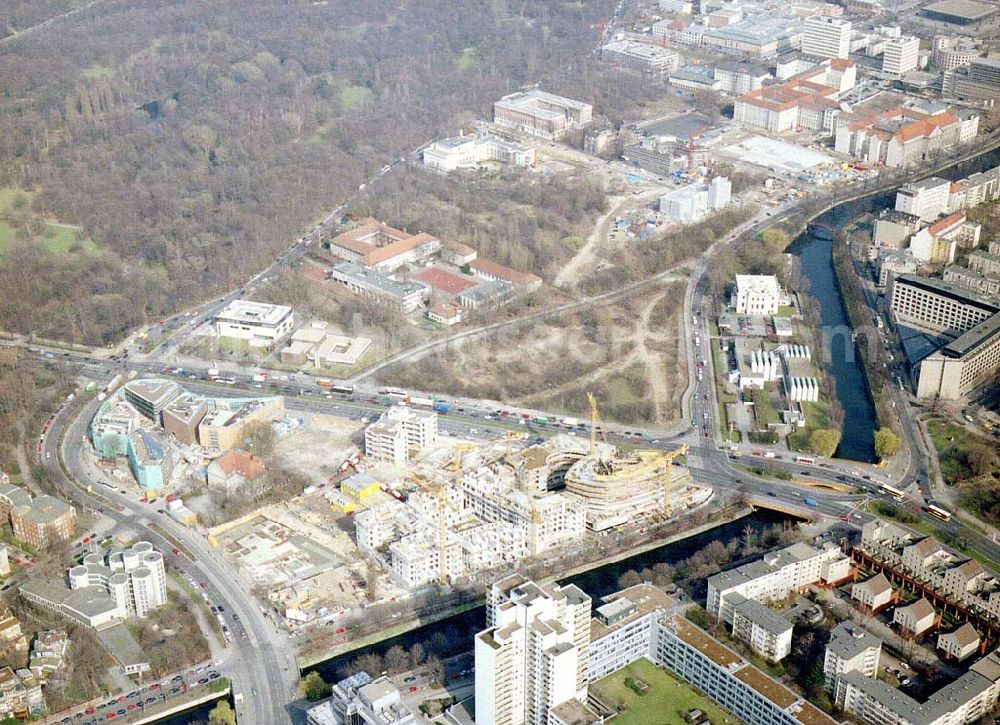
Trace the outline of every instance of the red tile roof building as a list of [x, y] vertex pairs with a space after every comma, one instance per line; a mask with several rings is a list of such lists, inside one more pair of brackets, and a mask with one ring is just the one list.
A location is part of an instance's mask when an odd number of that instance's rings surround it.
[[844, 59], [833, 59], [788, 79], [780, 84], [766, 85], [737, 98], [734, 105], [734, 119], [744, 125], [777, 133], [803, 128], [811, 130], [832, 130], [835, 116], [842, 109], [838, 99], [840, 95], [854, 86], [857, 70], [851, 61]]
[[390, 227], [371, 218], [367, 218], [358, 222], [356, 227], [337, 236], [329, 242], [329, 249], [336, 256], [357, 264], [389, 273], [402, 265], [420, 261], [429, 257], [441, 249], [441, 241], [431, 235], [424, 233], [413, 235], [401, 230]]
[[474, 275], [484, 279], [505, 282], [533, 291], [542, 285], [542, 279], [536, 275], [515, 270], [493, 261], [481, 258], [477, 258], [468, 264]]
[[906, 98], [891, 93], [877, 95], [837, 117], [835, 151], [876, 164], [892, 167], [906, 166], [924, 162], [937, 152], [969, 142], [978, 134], [979, 117], [974, 114], [957, 114], [948, 109], [909, 106]]

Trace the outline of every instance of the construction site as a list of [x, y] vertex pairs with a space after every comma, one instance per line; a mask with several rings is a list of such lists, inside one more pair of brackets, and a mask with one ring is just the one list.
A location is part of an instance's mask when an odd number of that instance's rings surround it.
[[[421, 592], [474, 587], [527, 560], [542, 562], [591, 552], [595, 541], [615, 529], [668, 520], [709, 501], [711, 488], [695, 485], [682, 462], [686, 447], [668, 452], [622, 448], [606, 442], [595, 400], [591, 397], [591, 435], [587, 438], [567, 433], [544, 439], [512, 430], [498, 439], [472, 442], [437, 432], [438, 413], [412, 405], [396, 405], [365, 426], [363, 450], [349, 450], [347, 442], [360, 440], [346, 430], [320, 429], [321, 420], [307, 422], [287, 438], [306, 436], [312, 447], [325, 434], [327, 451], [336, 450], [344, 462], [314, 469], [322, 479], [291, 500], [265, 507], [210, 531], [210, 539], [240, 568], [292, 629], [312, 623], [339, 623], [341, 617], [379, 603], [404, 600]], [[288, 439], [281, 446], [293, 451]]]

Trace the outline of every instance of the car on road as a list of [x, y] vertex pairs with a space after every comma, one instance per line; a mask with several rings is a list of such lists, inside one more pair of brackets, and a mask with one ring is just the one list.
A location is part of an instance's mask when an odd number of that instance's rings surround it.
[[404, 678], [404, 683], [408, 684], [416, 681], [417, 678], [412, 676], [407, 676], [409, 677]]

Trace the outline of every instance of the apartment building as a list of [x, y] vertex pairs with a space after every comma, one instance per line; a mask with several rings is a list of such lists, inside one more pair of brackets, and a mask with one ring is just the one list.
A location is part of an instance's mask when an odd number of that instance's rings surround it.
[[836, 678], [834, 702], [839, 708], [867, 725], [964, 725], [978, 721], [995, 706], [1000, 685], [1000, 656], [995, 652], [978, 661], [965, 673], [933, 694], [924, 702], [918, 702], [899, 690], [878, 679], [865, 677], [857, 672], [849, 672]]
[[586, 534], [586, 506], [579, 499], [561, 492], [527, 492], [515, 486], [515, 478], [498, 475], [490, 469], [483, 467], [466, 473], [462, 476], [461, 493], [463, 508], [473, 511], [480, 520], [488, 523], [504, 521], [529, 532], [531, 556], [571, 541], [578, 540]]
[[40, 682], [34, 676], [30, 670], [20, 668], [15, 670], [10, 667], [2, 667], [0, 671], [0, 718], [15, 718], [19, 720], [32, 720], [44, 714], [46, 710], [45, 702]]
[[709, 577], [708, 582], [706, 607], [709, 612], [731, 625], [736, 598], [729, 598], [730, 593], [763, 602], [781, 600], [790, 593], [815, 582], [834, 582], [843, 580], [850, 574], [850, 560], [833, 544], [817, 549], [804, 543], [797, 543], [779, 551], [770, 553], [759, 560]]
[[898, 626], [901, 634], [907, 638], [918, 638], [935, 627], [937, 616], [933, 606], [923, 597], [906, 606], [897, 606], [893, 612], [893, 623]]
[[802, 51], [804, 55], [827, 59], [838, 58], [844, 59], [849, 56], [852, 33], [852, 23], [842, 18], [818, 15], [805, 18], [802, 40]]
[[661, 46], [627, 39], [613, 41], [603, 46], [601, 50], [602, 61], [614, 64], [622, 68], [641, 72], [650, 75], [661, 76], [677, 69], [679, 65], [679, 56], [677, 52]]
[[853, 584], [851, 590], [851, 597], [864, 612], [875, 613], [886, 607], [893, 600], [893, 590], [887, 578], [881, 572], [862, 582]]
[[[1000, 254], [981, 250], [972, 251], [968, 256], [968, 265], [970, 269], [986, 277], [992, 277], [996, 278], [1000, 277]], [[995, 248], [1000, 247], [1000, 243], [996, 242], [991, 243], [991, 248]]]
[[915, 182], [909, 182], [897, 190], [894, 207], [896, 211], [915, 216], [926, 222], [931, 222], [949, 211], [952, 184], [950, 180], [938, 177], [931, 177]]
[[734, 308], [737, 314], [761, 316], [766, 315], [775, 315], [778, 311], [779, 307], [790, 304], [789, 296], [780, 286], [776, 277], [772, 275], [736, 275], [734, 302]]
[[557, 140], [563, 137], [568, 130], [582, 127], [592, 122], [592, 105], [548, 93], [537, 89], [512, 93], [494, 103], [494, 121], [497, 125], [530, 135], [552, 140]]
[[868, 633], [858, 625], [852, 622], [841, 622], [831, 632], [831, 636], [825, 647], [824, 662], [825, 687], [830, 693], [834, 692], [838, 677], [853, 671], [864, 677], [873, 678], [878, 674], [882, 642], [878, 637]]
[[879, 251], [878, 262], [878, 287], [885, 290], [896, 277], [902, 274], [912, 274], [918, 271], [918, 265], [912, 253], [908, 250], [900, 250], [884, 247]]
[[956, 212], [920, 230], [911, 237], [909, 248], [916, 260], [922, 264], [943, 265], [954, 263], [958, 249], [974, 247], [978, 244], [981, 232], [981, 224], [968, 220], [964, 212]]
[[150, 612], [166, 603], [166, 575], [163, 555], [149, 542], [141, 541], [126, 549], [111, 549], [103, 561], [99, 554], [87, 554], [81, 564], [72, 567], [67, 574], [71, 590], [78, 590], [86, 588], [97, 589], [114, 599], [119, 618], [124, 619], [130, 616], [147, 617]]
[[988, 277], [968, 268], [955, 265], [950, 265], [943, 270], [943, 280], [947, 283], [958, 286], [984, 297], [995, 297], [1000, 296], [1000, 277]]
[[641, 584], [604, 597], [596, 608], [590, 626], [590, 643], [588, 647], [588, 665], [589, 681], [594, 682], [641, 658], [653, 660], [658, 620], [675, 606], [674, 599], [657, 587], [646, 584]]
[[573, 699], [584, 707], [589, 680], [587, 652], [590, 641], [591, 599], [574, 585], [538, 585], [516, 574], [492, 585], [487, 597], [487, 628], [475, 635], [475, 720], [478, 725], [547, 725], [556, 721], [550, 713], [559, 706]]
[[70, 641], [66, 630], [60, 629], [51, 630], [42, 630], [37, 633], [32, 644], [29, 661], [29, 669], [37, 681], [43, 685], [56, 678], [66, 669], [66, 657]]
[[698, 627], [680, 616], [669, 616], [661, 620], [657, 632], [658, 636], [655, 649], [655, 661], [698, 689], [742, 721], [756, 725], [836, 725], [836, 721], [803, 698], [750, 664], [741, 656], [719, 643]]
[[223, 491], [230, 494], [236, 493], [249, 481], [254, 480], [265, 473], [265, 466], [262, 460], [244, 451], [237, 449], [230, 449], [222, 455], [210, 462], [206, 469], [205, 481], [209, 488]]
[[771, 662], [778, 662], [791, 653], [792, 633], [792, 623], [770, 608], [755, 600], [743, 598], [736, 594], [729, 595], [733, 603], [733, 611], [732, 634], [734, 638], [747, 644], [751, 650]]
[[245, 300], [234, 300], [215, 316], [215, 320], [218, 337], [248, 341], [251, 345], [273, 345], [290, 333], [295, 320], [292, 307], [284, 305], [273, 305]]
[[912, 574], [921, 575], [927, 570], [933, 569], [950, 563], [956, 560], [951, 552], [931, 535], [912, 544], [903, 547], [901, 558], [902, 566]]
[[913, 36], [901, 36], [894, 38], [889, 38], [885, 41], [882, 65], [882, 72], [892, 77], [899, 78], [912, 71], [917, 69], [919, 65], [920, 47], [920, 39]]
[[937, 647], [946, 658], [960, 662], [966, 660], [977, 652], [981, 642], [979, 635], [972, 623], [966, 622], [953, 631], [939, 634], [937, 642]]
[[436, 445], [438, 438], [437, 413], [430, 411], [417, 410], [409, 407], [399, 406], [389, 409], [375, 422], [365, 428], [365, 455], [370, 458], [403, 466], [413, 456], [430, 447]]
[[506, 140], [491, 134], [477, 134], [468, 136], [462, 135], [435, 141], [422, 151], [423, 164], [432, 169], [446, 173], [462, 168], [472, 168], [486, 161], [494, 161], [504, 165], [526, 168], [533, 166], [535, 162], [535, 149], [524, 144]]
[[421, 309], [430, 297], [430, 288], [421, 282], [413, 281], [397, 281], [388, 275], [373, 269], [369, 269], [353, 262], [344, 261], [335, 265], [329, 273], [329, 279], [343, 286], [355, 294], [370, 298], [394, 308], [405, 314]]

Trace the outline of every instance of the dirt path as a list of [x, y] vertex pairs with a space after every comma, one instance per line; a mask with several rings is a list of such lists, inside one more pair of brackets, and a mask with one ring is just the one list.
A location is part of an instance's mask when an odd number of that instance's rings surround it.
[[[31, 465], [23, 445], [19, 445], [14, 446], [15, 455], [22, 482], [31, 490], [34, 495], [40, 495], [43, 493], [34, 479], [31, 472]], [[25, 433], [22, 427], [21, 434], [22, 441]]]
[[83, 6], [71, 10], [56, 16], [47, 19], [35, 25], [19, 30], [15, 30], [12, 34], [0, 39], [0, 44], [2, 44], [15, 39], [24, 37], [40, 30], [61, 20], [80, 13], [92, 7], [106, 2], [108, 0], [93, 0]]
[[616, 196], [610, 197], [611, 205], [608, 211], [599, 217], [592, 232], [578, 252], [560, 271], [553, 281], [553, 286], [560, 288], [572, 287], [577, 284], [586, 272], [594, 268], [600, 261], [599, 251], [604, 247], [610, 246], [609, 229], [612, 218], [631, 206], [662, 196], [663, 190], [658, 188], [645, 191], [638, 195]]
[[650, 327], [650, 318], [655, 307], [667, 294], [656, 295], [642, 310], [636, 336], [637, 346], [633, 355], [645, 365], [652, 395], [656, 419], [657, 423], [663, 420], [663, 408], [670, 397], [669, 390], [666, 384], [664, 362], [658, 353], [649, 350], [646, 345], [647, 335], [654, 334]]

